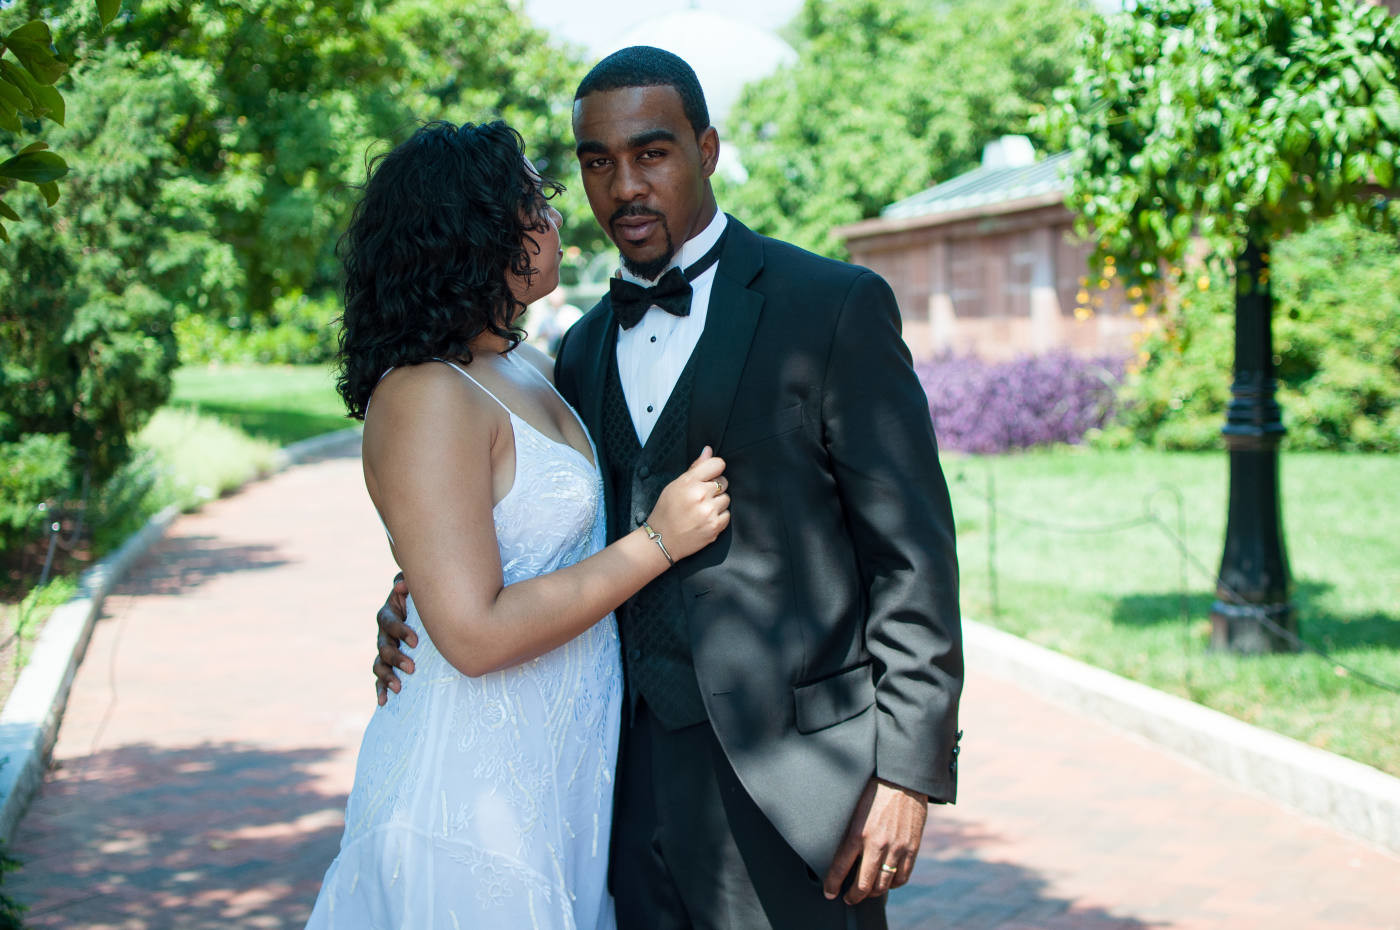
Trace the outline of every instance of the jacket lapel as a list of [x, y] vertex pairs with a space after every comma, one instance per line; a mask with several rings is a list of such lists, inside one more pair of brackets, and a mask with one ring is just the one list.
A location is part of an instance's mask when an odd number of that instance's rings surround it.
[[590, 333], [586, 343], [587, 358], [580, 386], [581, 412], [592, 437], [601, 437], [604, 393], [608, 369], [614, 362], [616, 350], [616, 321], [610, 305], [610, 298], [604, 294], [600, 302], [594, 323], [595, 329]]
[[719, 262], [711, 292], [705, 327], [696, 349], [696, 370], [687, 431], [688, 454], [695, 455], [705, 444], [719, 450], [742, 373], [746, 363], [764, 299], [762, 295], [747, 287], [763, 266], [761, 240], [730, 215], [726, 232], [726, 243]]

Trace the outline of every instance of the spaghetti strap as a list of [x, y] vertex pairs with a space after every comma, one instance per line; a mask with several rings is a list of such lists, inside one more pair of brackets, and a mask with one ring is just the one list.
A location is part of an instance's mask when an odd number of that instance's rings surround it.
[[563, 395], [554, 384], [552, 380], [539, 371], [534, 365], [519, 359], [512, 353], [504, 356], [509, 360], [530, 370], [534, 376], [545, 384], [564, 406], [582, 430], [596, 459], [596, 450], [588, 429], [581, 416]]
[[474, 384], [482, 391], [493, 400], [510, 416], [516, 416], [512, 410], [498, 397], [475, 378], [455, 363], [449, 360], [440, 358], [433, 359], [447, 365], [455, 370]]
[[[598, 460], [597, 449], [582, 419], [544, 375], [536, 370], [535, 375], [544, 381], [559, 399], [565, 408], [578, 424], [588, 443], [589, 455], [571, 445], [566, 439], [557, 439], [547, 434], [528, 420], [517, 414], [497, 396], [461, 367], [448, 359], [434, 358], [433, 360], [448, 365], [470, 381], [499, 405], [513, 421], [517, 421], [534, 434], [552, 444], [562, 446], [570, 450], [588, 463], [590, 467], [596, 468]], [[516, 360], [516, 364], [525, 365], [534, 369], [527, 363]], [[505, 355], [509, 360], [513, 356]]]

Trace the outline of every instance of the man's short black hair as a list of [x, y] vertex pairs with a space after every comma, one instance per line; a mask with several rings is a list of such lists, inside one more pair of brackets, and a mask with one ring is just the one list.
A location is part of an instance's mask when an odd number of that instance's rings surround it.
[[679, 94], [685, 115], [698, 138], [710, 125], [708, 110], [702, 90], [695, 72], [684, 60], [670, 52], [652, 46], [631, 46], [612, 53], [598, 62], [582, 80], [575, 95], [575, 102], [592, 93], [637, 87], [670, 86]]

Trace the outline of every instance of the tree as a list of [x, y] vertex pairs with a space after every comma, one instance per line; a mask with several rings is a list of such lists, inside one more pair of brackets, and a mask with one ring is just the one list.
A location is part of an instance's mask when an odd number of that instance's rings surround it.
[[188, 3], [138, 0], [109, 32], [108, 44], [133, 46], [179, 63], [191, 85], [209, 90], [189, 98], [192, 105], [171, 135], [183, 178], [201, 189], [190, 208], [206, 211], [237, 264], [235, 279], [212, 304], [212, 295], [199, 295], [196, 310], [235, 323], [275, 311], [280, 301], [335, 288], [340, 274], [333, 250], [365, 171], [367, 156], [405, 138], [419, 119], [478, 120], [500, 115], [519, 129], [546, 170], [572, 163], [568, 108], [560, 104], [572, 91], [579, 63], [559, 52], [508, 0], [407, 0], [369, 4], [346, 0], [200, 0]]
[[[501, 115], [519, 129], [541, 170], [558, 170], [573, 163], [567, 103], [583, 64], [552, 47], [509, 0], [400, 0], [373, 4], [303, 0], [131, 0], [104, 33], [92, 7], [75, 4], [48, 18], [60, 45], [51, 57], [73, 63], [66, 124], [24, 122], [20, 129], [66, 155], [66, 197], [46, 208], [36, 187], [13, 190], [12, 242], [0, 254], [0, 391], [8, 398], [0, 415], [0, 553], [32, 535], [40, 501], [77, 499], [86, 485], [95, 491], [129, 458], [130, 438], [167, 397], [176, 356], [174, 329], [191, 314], [215, 321], [221, 330], [270, 317], [306, 298], [333, 295], [340, 275], [334, 248], [370, 156], [407, 136], [419, 119], [483, 120]], [[34, 20], [45, 10], [38, 0], [18, 0], [5, 15]], [[328, 316], [322, 336], [335, 340]], [[13, 134], [0, 128], [0, 148]]]
[[795, 64], [746, 88], [730, 117], [729, 134], [743, 159], [747, 181], [722, 186], [723, 202], [765, 232], [833, 256], [845, 251], [832, 232], [835, 226], [876, 215], [883, 206], [977, 166], [983, 144], [1004, 134], [1019, 133], [1041, 138], [1030, 119], [1051, 102], [1051, 92], [1070, 76], [1074, 41], [1087, 16], [1084, 5], [1074, 0], [957, 0], [936, 4], [912, 0], [807, 0], [790, 30], [799, 56]]
[[0, 463], [13, 481], [0, 481], [0, 525], [0, 550], [22, 541], [39, 518], [35, 505], [48, 499], [61, 503], [80, 498], [83, 486], [96, 489], [129, 458], [131, 437], [168, 396], [175, 356], [173, 295], [198, 287], [205, 272], [217, 263], [217, 246], [199, 219], [182, 211], [181, 196], [190, 186], [172, 187], [172, 150], [161, 138], [179, 119], [191, 90], [169, 61], [146, 58], [144, 71], [132, 67], [141, 54], [124, 50], [79, 63], [70, 100], [83, 117], [52, 135], [57, 146], [69, 155], [73, 171], [64, 181], [69, 193], [54, 209], [45, 210], [35, 191], [19, 194], [25, 216], [12, 227], [12, 243], [0, 252], [0, 388], [8, 399], [0, 419]]
[[1073, 151], [1069, 200], [1080, 216], [1080, 228], [1096, 242], [1090, 265], [1103, 276], [1163, 294], [1162, 284], [1178, 283], [1189, 273], [1188, 253], [1200, 247], [1213, 268], [1233, 275], [1235, 283], [1235, 373], [1224, 432], [1231, 468], [1228, 526], [1213, 618], [1213, 642], [1243, 651], [1294, 648], [1296, 628], [1277, 492], [1278, 445], [1284, 429], [1276, 402], [1269, 258], [1274, 242], [1323, 218], [1343, 211], [1374, 228], [1393, 232], [1400, 227], [1400, 209], [1391, 197], [1400, 140], [1400, 26], [1385, 10], [1349, 0], [1143, 0], [1122, 14], [1096, 19], [1079, 54], [1082, 64], [1048, 116], [1047, 129]]

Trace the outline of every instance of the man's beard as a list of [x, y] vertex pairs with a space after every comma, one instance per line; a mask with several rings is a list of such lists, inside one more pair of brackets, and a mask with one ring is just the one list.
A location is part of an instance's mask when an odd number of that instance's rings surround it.
[[633, 275], [651, 281], [656, 280], [666, 268], [674, 256], [676, 251], [665, 217], [658, 213], [640, 208], [623, 207], [614, 213], [609, 222], [610, 230], [619, 218], [630, 216], [643, 216], [652, 217], [658, 220], [665, 238], [665, 249], [663, 254], [654, 259], [642, 262], [631, 259], [619, 248], [623, 266]]

